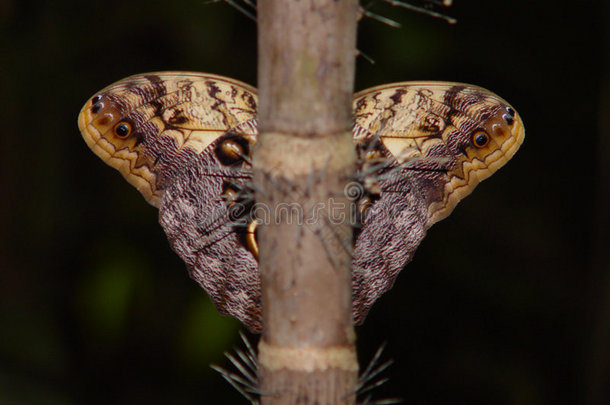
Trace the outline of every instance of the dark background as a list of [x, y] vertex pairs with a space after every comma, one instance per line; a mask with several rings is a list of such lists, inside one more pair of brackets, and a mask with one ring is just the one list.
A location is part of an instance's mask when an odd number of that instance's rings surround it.
[[[610, 165], [608, 9], [602, 10], [602, 1], [519, 1], [457, 0], [447, 12], [458, 19], [457, 26], [375, 2], [373, 10], [404, 24], [397, 30], [367, 18], [360, 23], [359, 49], [375, 60], [375, 65], [359, 59], [356, 89], [396, 81], [424, 79], [461, 81], [486, 86], [513, 104], [525, 120], [525, 144], [509, 164], [462, 202], [450, 217], [433, 227], [392, 291], [381, 298], [357, 333], [363, 367], [382, 343], [387, 342], [384, 358], [396, 361], [385, 374], [390, 380], [375, 397], [401, 397], [409, 404], [610, 404], [610, 261], [608, 257]], [[170, 69], [205, 71], [256, 83], [256, 25], [225, 3], [210, 4], [197, 0], [151, 1], [34, 1], [0, 0], [0, 404], [193, 404], [246, 403], [208, 365], [213, 362], [228, 367], [222, 353], [238, 344], [238, 322], [218, 315], [205, 294], [188, 277], [184, 265], [170, 249], [152, 208], [136, 191], [88, 150], [78, 131], [75, 120], [83, 103], [100, 88], [133, 73]]]

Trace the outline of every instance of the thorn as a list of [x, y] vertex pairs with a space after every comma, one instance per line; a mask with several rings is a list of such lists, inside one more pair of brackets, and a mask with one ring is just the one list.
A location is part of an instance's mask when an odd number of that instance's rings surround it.
[[258, 363], [256, 357], [256, 353], [254, 349], [248, 340], [245, 334], [241, 331], [239, 333], [242, 340], [245, 346], [246, 346], [247, 354], [249, 358], [252, 370], [258, 370]]
[[[454, 24], [458, 21], [456, 19], [441, 13], [425, 8], [417, 6], [404, 2], [397, 0], [382, 0], [385, 2], [393, 6], [404, 8], [409, 10], [428, 15], [435, 18], [439, 18], [444, 20], [450, 24]], [[426, 0], [430, 3], [435, 4], [439, 4], [447, 7], [451, 5], [452, 1], [450, 0], [443, 0], [441, 4], [437, 1], [431, 0]]]
[[258, 388], [259, 383], [258, 378], [258, 369], [255, 351], [250, 343], [244, 333], [240, 331], [240, 336], [245, 346], [245, 351], [240, 349], [235, 350], [236, 356], [230, 353], [225, 352], [226, 357], [241, 374], [241, 375], [230, 372], [216, 365], [211, 365], [211, 368], [221, 374], [223, 378], [253, 405], [259, 405], [260, 403], [257, 397], [264, 394]]
[[364, 9], [362, 11], [362, 15], [363, 15], [377, 21], [381, 23], [389, 26], [393, 28], [400, 28], [402, 27], [400, 23], [391, 19]]
[[376, 61], [362, 51], [358, 50], [356, 50], [356, 56], [360, 56], [370, 63], [370, 64], [374, 65]]
[[248, 393], [240, 386], [241, 382], [239, 382], [240, 378], [237, 376], [220, 367], [215, 365], [211, 365], [210, 367], [217, 372], [220, 373], [223, 378], [234, 388], [245, 398], [253, 405], [259, 405], [259, 401]]
[[[250, 19], [255, 22], [257, 22], [257, 19], [255, 15], [237, 3], [236, 1], [232, 0], [211, 0], [210, 3], [215, 3], [220, 1], [224, 1], [225, 2], [237, 10]], [[244, 3], [256, 10], [256, 6], [251, 2], [248, 0], [244, 0]]]
[[[376, 378], [379, 374], [385, 371], [394, 361], [391, 359], [379, 365], [377, 365], [387, 343], [383, 343], [378, 349], [364, 371], [359, 378], [359, 382], [356, 388], [356, 392], [359, 396], [376, 388], [386, 383], [390, 378], [385, 377], [373, 382], [372, 380]], [[397, 398], [376, 400], [372, 400], [372, 396], [370, 393], [361, 403], [361, 405], [386, 405], [399, 403], [403, 401]]]
[[384, 384], [389, 381], [389, 377], [385, 377], [373, 383], [369, 384], [365, 387], [359, 391], [359, 394], [363, 394], [372, 390]]
[[377, 400], [367, 403], [367, 405], [387, 405], [403, 403], [404, 401], [403, 399], [395, 398], [391, 398], [387, 399]]
[[[250, 384], [254, 387], [257, 385], [257, 380], [256, 376], [252, 375], [244, 365], [237, 359], [231, 354], [229, 353], [225, 353], [225, 355], [233, 365], [237, 368]], [[240, 378], [240, 380], [244, 381], [244, 380]]]
[[367, 367], [360, 377], [359, 379], [360, 381], [359, 386], [361, 386], [369, 379], [369, 375], [372, 371], [373, 368], [378, 361], [385, 348], [388, 342], [384, 342], [377, 350], [367, 366]]

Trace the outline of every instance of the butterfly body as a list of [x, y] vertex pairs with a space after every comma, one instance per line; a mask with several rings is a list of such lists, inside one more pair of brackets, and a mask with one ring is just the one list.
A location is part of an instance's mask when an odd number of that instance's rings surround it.
[[[129, 77], [104, 89], [85, 104], [79, 117], [79, 127], [90, 148], [138, 189], [149, 202], [160, 209], [159, 218], [172, 247], [186, 262], [190, 274], [208, 293], [221, 312], [235, 316], [253, 330], [260, 330], [260, 279], [257, 260], [258, 249], [254, 235], [255, 223], [252, 213], [251, 166], [249, 157], [257, 135], [256, 109], [257, 101], [255, 89], [238, 81], [214, 75], [186, 72], [162, 72]], [[430, 226], [448, 215], [463, 197], [512, 157], [523, 140], [524, 132], [521, 119], [505, 101], [484, 89], [462, 84], [433, 82], [407, 82], [375, 87], [356, 94], [354, 98], [354, 143], [361, 163], [355, 177], [362, 185], [363, 195], [359, 196], [360, 224], [354, 244], [353, 265], [353, 312], [355, 322], [361, 322], [375, 300], [393, 284], [399, 272], [409, 260]]]

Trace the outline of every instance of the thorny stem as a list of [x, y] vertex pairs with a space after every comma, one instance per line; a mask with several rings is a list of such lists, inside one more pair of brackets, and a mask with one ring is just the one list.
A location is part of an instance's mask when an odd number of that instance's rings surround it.
[[[356, 159], [351, 134], [351, 104], [354, 76], [355, 43], [358, 3], [354, 0], [303, 0], [299, 1], [261, 0], [258, 4], [259, 38], [259, 137], [254, 154], [254, 185], [257, 203], [266, 204], [274, 213], [276, 205], [296, 203], [307, 212], [320, 204], [324, 205], [336, 190], [343, 190], [355, 168]], [[347, 221], [337, 224], [324, 220], [314, 224], [289, 224], [286, 218], [274, 218], [269, 225], [261, 226], [258, 234], [262, 283], [263, 335], [259, 343], [259, 371], [263, 404], [354, 404], [358, 370], [351, 309], [351, 252], [342, 245], [351, 239], [352, 227]], [[343, 195], [334, 198], [348, 210], [351, 202]]]

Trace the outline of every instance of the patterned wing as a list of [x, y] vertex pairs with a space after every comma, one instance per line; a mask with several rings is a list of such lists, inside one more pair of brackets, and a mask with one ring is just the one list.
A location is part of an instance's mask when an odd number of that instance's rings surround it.
[[[261, 330], [260, 290], [254, 222], [250, 215], [252, 201], [249, 155], [257, 135], [255, 90], [247, 85], [222, 77], [196, 73], [167, 72], [133, 76], [108, 87], [84, 105], [79, 118], [79, 127], [90, 148], [138, 189], [150, 203], [160, 208], [160, 220], [172, 247], [186, 262], [190, 274], [208, 293], [221, 313], [235, 316], [253, 331]], [[398, 273], [410, 259], [429, 226], [449, 215], [458, 202], [480, 182], [508, 161], [523, 141], [524, 131], [521, 119], [507, 103], [490, 92], [474, 86], [448, 83], [395, 83], [372, 88], [356, 94], [354, 101], [354, 140], [360, 159], [358, 177], [362, 180], [364, 193], [359, 202], [361, 225], [356, 236], [353, 263], [353, 303], [354, 321], [361, 322], [375, 300], [392, 286]]]
[[159, 218], [172, 247], [186, 263], [191, 277], [205, 289], [220, 312], [235, 316], [253, 330], [260, 329], [260, 286], [253, 223], [247, 208], [252, 200], [248, 185], [251, 179], [249, 155], [256, 138], [256, 89], [237, 81], [208, 74], [181, 72], [162, 72], [129, 77], [104, 89], [85, 104], [79, 116], [79, 127], [89, 147], [108, 164], [120, 171], [125, 178], [141, 192], [148, 202], [159, 208]]
[[514, 155], [524, 139], [524, 128], [521, 119], [511, 106], [493, 93], [475, 86], [456, 83], [430, 82], [404, 82], [374, 87], [356, 94], [354, 98], [354, 137], [361, 163], [360, 172], [366, 194], [361, 201], [362, 226], [356, 239], [353, 262], [354, 296], [354, 315], [357, 322], [361, 322], [374, 301], [392, 286], [398, 273], [410, 259], [429, 226], [449, 215], [459, 201], [470, 193], [478, 183], [491, 175]]

